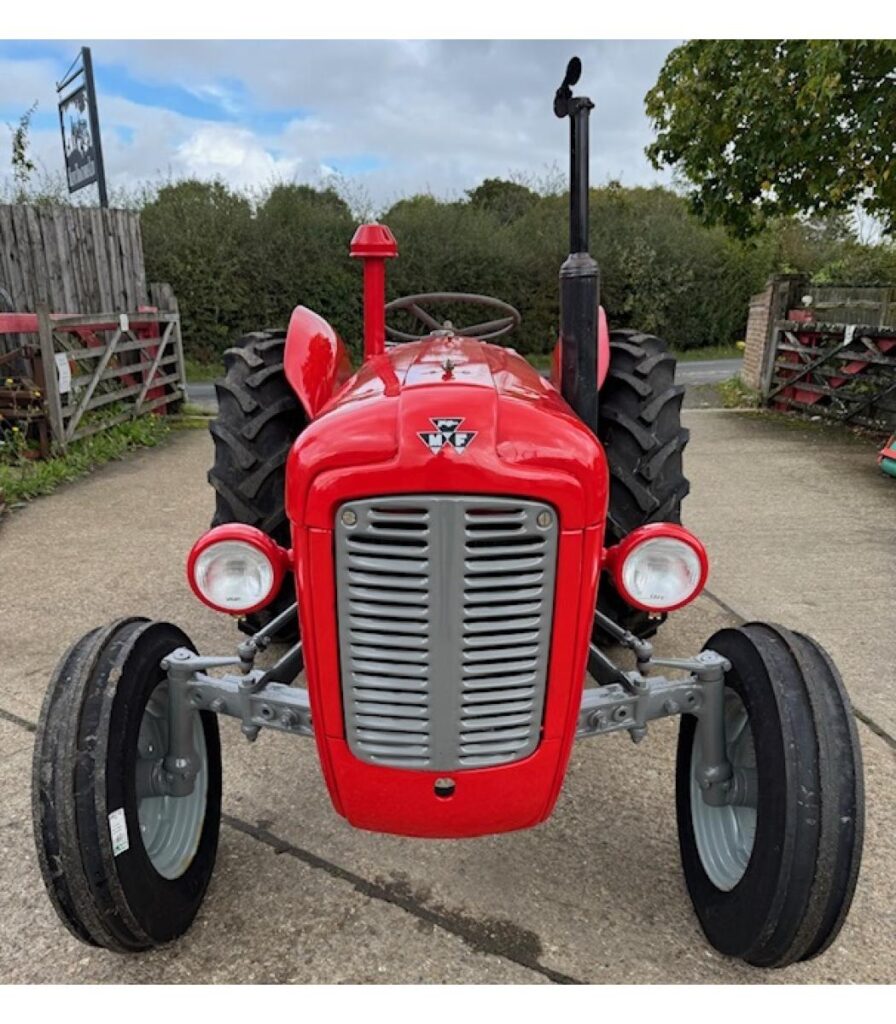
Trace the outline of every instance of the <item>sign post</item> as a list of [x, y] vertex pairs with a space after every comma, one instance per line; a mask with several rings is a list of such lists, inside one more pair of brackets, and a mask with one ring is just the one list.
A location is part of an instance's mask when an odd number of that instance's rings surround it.
[[69, 71], [63, 80], [55, 87], [60, 98], [58, 104], [68, 186], [70, 194], [96, 182], [101, 207], [108, 207], [108, 202], [91, 54], [90, 47], [82, 47], [75, 64], [81, 63]]

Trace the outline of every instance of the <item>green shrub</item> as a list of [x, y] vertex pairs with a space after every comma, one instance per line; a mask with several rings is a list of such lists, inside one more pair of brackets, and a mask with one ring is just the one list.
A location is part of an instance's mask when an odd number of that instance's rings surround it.
[[141, 223], [148, 280], [170, 282], [178, 299], [182, 320], [182, 331], [190, 356], [201, 361], [212, 359], [226, 348], [234, 336], [255, 320], [256, 312], [252, 284], [251, 244], [253, 227], [252, 209], [247, 197], [236, 194], [220, 181], [206, 182], [189, 179], [163, 186], [141, 211]]
[[[361, 267], [347, 256], [356, 221], [348, 204], [334, 189], [280, 183], [251, 198], [220, 183], [188, 180], [164, 185], [143, 202], [142, 221], [148, 279], [170, 281], [180, 302], [186, 356], [200, 363], [213, 362], [241, 331], [285, 326], [293, 307], [301, 302], [331, 321], [357, 357], [363, 337]], [[628, 188], [612, 183], [591, 191], [591, 247], [601, 268], [601, 297], [612, 326], [637, 328], [660, 335], [679, 351], [728, 346], [744, 334], [749, 299], [775, 270], [798, 270], [811, 274], [816, 282], [896, 284], [896, 246], [862, 245], [842, 218], [820, 222], [779, 220], [750, 242], [736, 241], [720, 227], [707, 228], [696, 219], [683, 198], [667, 188]], [[520, 350], [533, 356], [551, 351], [559, 331], [558, 272], [568, 248], [568, 196], [547, 185], [541, 192], [517, 182], [487, 179], [459, 200], [444, 201], [425, 194], [400, 199], [380, 216], [397, 237], [401, 256], [388, 266], [387, 298], [425, 291], [461, 291], [494, 295], [519, 308], [523, 327], [508, 341]], [[470, 323], [475, 310], [444, 310], [457, 323]]]

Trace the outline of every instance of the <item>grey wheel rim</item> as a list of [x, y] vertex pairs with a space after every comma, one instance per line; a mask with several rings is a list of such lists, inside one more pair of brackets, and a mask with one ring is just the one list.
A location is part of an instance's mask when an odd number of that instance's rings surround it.
[[[144, 848], [155, 870], [166, 879], [173, 880], [185, 873], [196, 854], [201, 836], [206, 812], [208, 780], [207, 750], [200, 715], [194, 711], [193, 740], [200, 767], [191, 793], [186, 796], [147, 796], [138, 800], [138, 820]], [[158, 759], [166, 755], [168, 747], [168, 682], [163, 682], [153, 691], [142, 717], [138, 740], [138, 751], [141, 758]]]
[[[711, 882], [720, 890], [727, 892], [735, 888], [747, 870], [755, 839], [757, 812], [755, 807], [738, 805], [712, 806], [704, 801], [697, 777], [697, 768], [702, 762], [701, 730], [698, 723], [692, 749], [690, 779], [690, 803], [692, 823], [697, 850], [704, 869]], [[726, 752], [733, 769], [756, 770], [755, 748], [747, 711], [740, 697], [731, 688], [726, 688], [724, 713]]]

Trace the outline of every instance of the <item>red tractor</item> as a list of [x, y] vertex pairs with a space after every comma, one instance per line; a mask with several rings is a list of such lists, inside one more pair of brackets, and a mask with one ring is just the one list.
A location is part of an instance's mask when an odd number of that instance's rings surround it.
[[[221, 807], [221, 762], [217, 714], [236, 716], [250, 741], [266, 728], [313, 738], [335, 810], [358, 828], [416, 837], [471, 837], [532, 827], [551, 816], [575, 740], [623, 730], [639, 742], [653, 719], [680, 715], [676, 807], [684, 875], [699, 921], [714, 948], [753, 964], [775, 968], [818, 955], [832, 942], [844, 921], [856, 883], [863, 833], [862, 768], [853, 715], [836, 667], [814, 639], [758, 621], [714, 633], [700, 653], [679, 659], [656, 658], [649, 639], [667, 614], [697, 598], [705, 584], [709, 563], [701, 541], [680, 525], [685, 442], [672, 357], [654, 336], [606, 329], [598, 294], [598, 267], [588, 252], [588, 119], [592, 102], [572, 93], [581, 68], [573, 58], [553, 104], [571, 125], [570, 254], [560, 270], [561, 336], [552, 380], [546, 380], [513, 350], [490, 343], [520, 324], [519, 312], [495, 298], [453, 294], [414, 295], [385, 304], [385, 264], [398, 250], [386, 226], [362, 225], [350, 251], [364, 266], [364, 360], [353, 374], [340, 338], [323, 318], [300, 306], [286, 332], [249, 335], [229, 352], [214, 425], [216, 515], [187, 558], [188, 581], [201, 602], [240, 619], [247, 636], [231, 656], [201, 656], [177, 625], [132, 617], [92, 631], [68, 649], [51, 680], [38, 727], [34, 771], [35, 829], [40, 862], [50, 899], [67, 928], [85, 942], [124, 952], [146, 950], [185, 933], [201, 905], [215, 862]], [[440, 305], [456, 316], [469, 303], [490, 309], [485, 320], [463, 328], [432, 313]], [[255, 656], [275, 638], [290, 645], [271, 668], [257, 668]], [[385, 325], [400, 310], [423, 325], [419, 334]], [[609, 653], [608, 642], [634, 655], [627, 670]]]

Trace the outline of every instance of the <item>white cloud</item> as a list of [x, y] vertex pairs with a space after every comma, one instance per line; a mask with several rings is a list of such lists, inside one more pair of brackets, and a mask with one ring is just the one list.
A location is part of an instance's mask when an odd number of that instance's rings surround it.
[[[672, 43], [654, 42], [470, 41], [302, 41], [249, 42], [149, 41], [100, 41], [92, 44], [95, 65], [126, 67], [133, 79], [155, 85], [177, 86], [200, 99], [216, 103], [231, 119], [216, 122], [104, 93], [99, 96], [107, 170], [111, 183], [125, 188], [160, 175], [220, 176], [237, 187], [262, 186], [276, 177], [313, 181], [335, 167], [374, 166], [358, 176], [378, 206], [406, 194], [425, 190], [456, 196], [488, 176], [543, 176], [552, 166], [566, 172], [567, 127], [552, 116], [551, 101], [569, 55], [579, 53], [585, 66], [581, 86], [597, 103], [592, 119], [592, 181], [617, 177], [627, 184], [647, 184], [669, 178], [650, 169], [642, 150], [652, 137], [642, 104]], [[50, 60], [0, 60], [1, 103], [7, 108], [24, 110], [37, 97], [42, 112], [55, 114], [54, 79], [65, 69]], [[33, 149], [49, 170], [63, 169], [58, 131], [34, 131]]]
[[290, 180], [297, 175], [302, 161], [299, 157], [275, 158], [250, 130], [219, 125], [200, 127], [177, 147], [172, 163], [175, 172], [181, 170], [184, 175], [206, 178], [220, 177], [238, 187], [248, 188], [280, 179]]

